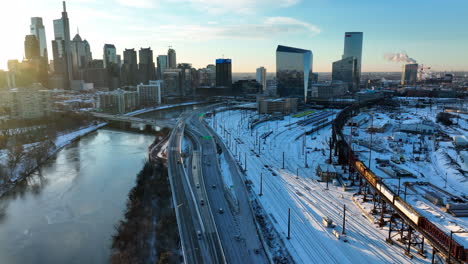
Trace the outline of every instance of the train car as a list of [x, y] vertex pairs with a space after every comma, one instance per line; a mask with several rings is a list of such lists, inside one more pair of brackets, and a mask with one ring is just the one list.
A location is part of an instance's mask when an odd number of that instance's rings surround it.
[[410, 205], [405, 202], [399, 197], [398, 196], [394, 198], [394, 203], [393, 203], [397, 209], [398, 209], [409, 219], [416, 225], [419, 226], [419, 221], [421, 217], [421, 215], [414, 210]]
[[388, 199], [391, 203], [394, 203], [394, 198], [395, 200], [396, 195], [393, 191], [384, 184], [382, 183], [377, 183], [377, 188], [384, 197]]
[[438, 241], [442, 245], [444, 246], [447, 252], [451, 246], [451, 250], [450, 255], [455, 258], [463, 261], [468, 263], [468, 257], [467, 250], [457, 242], [453, 239], [450, 243], [450, 236], [439, 228], [425, 217], [420, 217], [418, 226], [428, 235], [434, 240]]

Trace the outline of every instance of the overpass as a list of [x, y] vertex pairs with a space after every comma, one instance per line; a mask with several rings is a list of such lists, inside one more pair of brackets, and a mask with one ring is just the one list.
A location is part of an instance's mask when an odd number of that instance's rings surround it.
[[174, 127], [175, 123], [170, 121], [171, 120], [159, 120], [147, 119], [139, 118], [135, 116], [115, 115], [102, 113], [92, 112], [91, 114], [96, 117], [98, 118], [105, 119], [111, 121], [127, 122], [144, 124], [147, 125], [163, 127]]

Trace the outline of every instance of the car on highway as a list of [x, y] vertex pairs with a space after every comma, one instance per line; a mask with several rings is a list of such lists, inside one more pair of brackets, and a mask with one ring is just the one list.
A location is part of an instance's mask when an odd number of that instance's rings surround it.
[[200, 230], [199, 231], [198, 229], [197, 234], [198, 239], [202, 239], [202, 234]]
[[218, 212], [220, 213], [218, 214], [223, 214], [224, 212], [223, 208], [219, 208]]
[[200, 201], [200, 205], [203, 206], [204, 206], [205, 202], [204, 199], [201, 199]]
[[213, 189], [216, 189], [216, 185], [214, 183], [212, 186]]
[[198, 182], [196, 185], [196, 188], [200, 188], [200, 186]]

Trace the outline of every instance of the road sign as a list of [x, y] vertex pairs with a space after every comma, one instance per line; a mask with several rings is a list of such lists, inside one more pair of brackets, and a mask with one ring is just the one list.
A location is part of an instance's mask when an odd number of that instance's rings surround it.
[[212, 136], [203, 136], [202, 139], [209, 140], [213, 139], [212, 138]]

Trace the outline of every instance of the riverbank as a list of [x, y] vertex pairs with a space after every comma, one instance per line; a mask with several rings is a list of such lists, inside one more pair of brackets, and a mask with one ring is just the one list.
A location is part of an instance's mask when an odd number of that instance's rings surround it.
[[159, 159], [152, 162], [146, 162], [143, 168], [137, 177], [136, 186], [130, 191], [127, 203], [127, 207], [124, 219], [120, 221], [116, 229], [116, 233], [113, 237], [111, 263], [116, 264], [129, 263], [176, 263], [180, 262], [180, 246], [177, 225], [174, 208], [172, 208], [171, 193], [168, 177], [168, 171], [163, 159]]
[[[8, 181], [0, 184], [0, 197], [1, 197], [10, 190], [15, 187], [17, 183], [22, 181], [25, 179], [35, 171], [45, 162], [63, 148], [81, 138], [107, 125], [107, 123], [100, 123], [100, 124], [84, 127], [72, 132], [57, 136], [56, 140], [54, 142], [54, 146], [48, 151], [44, 154], [40, 160], [35, 160], [29, 159], [23, 160], [17, 167], [14, 172], [10, 172], [12, 175]], [[7, 156], [6, 150], [3, 150], [0, 154], [0, 164], [5, 166], [8, 161], [6, 156]]]

